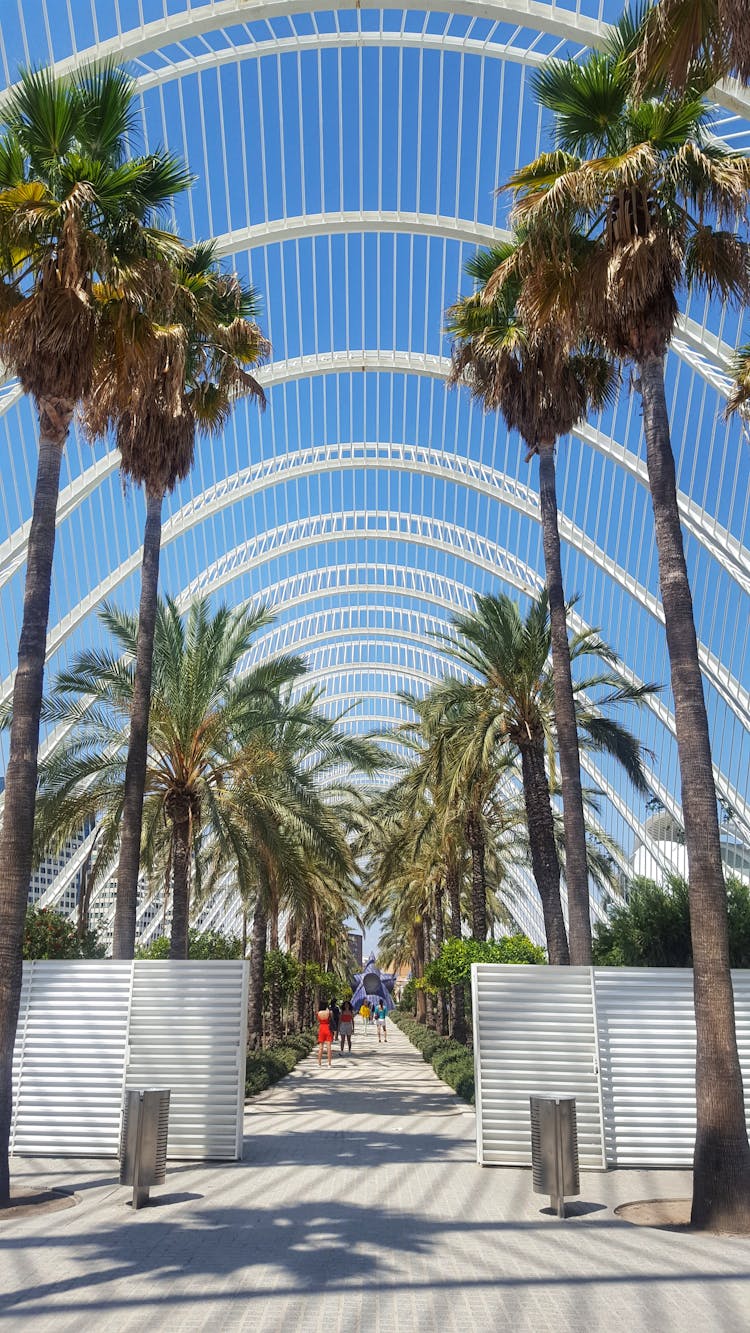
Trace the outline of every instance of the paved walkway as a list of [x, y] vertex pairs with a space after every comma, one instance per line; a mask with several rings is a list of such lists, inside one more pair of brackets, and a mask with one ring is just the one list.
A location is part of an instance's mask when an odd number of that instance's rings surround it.
[[391, 1028], [388, 1047], [378, 1048], [374, 1033], [356, 1034], [356, 1052], [320, 1071], [311, 1059], [248, 1110], [245, 1162], [227, 1165], [172, 1167], [149, 1208], [132, 1214], [109, 1163], [23, 1163], [38, 1183], [74, 1185], [84, 1200], [78, 1207], [42, 1218], [0, 1223], [0, 1328], [45, 1330], [246, 1329], [264, 1333], [469, 1333], [475, 1330], [628, 1330], [746, 1333], [750, 1325], [750, 1242], [634, 1229], [614, 1218], [610, 1209], [620, 1201], [688, 1192], [685, 1173], [589, 1173], [583, 1177], [582, 1214], [563, 1223], [539, 1210], [545, 1201], [531, 1194], [529, 1171], [478, 1168], [474, 1162], [474, 1115], [445, 1088], [399, 1032]]

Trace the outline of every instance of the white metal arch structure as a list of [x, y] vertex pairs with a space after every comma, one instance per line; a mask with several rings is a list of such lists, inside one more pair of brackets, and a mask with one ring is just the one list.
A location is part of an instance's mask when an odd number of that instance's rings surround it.
[[[417, 632], [426, 614], [445, 614], [495, 583], [519, 592], [539, 586], [542, 570], [537, 492], [517, 439], [458, 393], [446, 395], [443, 312], [466, 286], [461, 270], [474, 247], [504, 236], [505, 204], [494, 188], [546, 144], [549, 122], [535, 107], [529, 77], [549, 54], [577, 57], [602, 40], [621, 0], [512, 0], [430, 0], [416, 12], [389, 0], [363, 7], [336, 0], [321, 11], [305, 0], [27, 0], [0, 11], [0, 101], [21, 63], [69, 68], [109, 53], [127, 59], [137, 81], [145, 146], [166, 143], [187, 159], [198, 180], [190, 197], [178, 201], [176, 223], [189, 238], [213, 236], [222, 255], [262, 291], [274, 360], [264, 371], [270, 404], [263, 420], [241, 404], [216, 447], [200, 450], [193, 475], [166, 505], [161, 588], [173, 595], [203, 589], [235, 599], [265, 595], [280, 611], [275, 643], [287, 635], [300, 644], [331, 699], [348, 671], [365, 717], [377, 707], [377, 692], [404, 682], [438, 678], [445, 664], [429, 641], [381, 640], [365, 631], [376, 605]], [[722, 422], [729, 362], [743, 331], [737, 316], [689, 292], [666, 366], [680, 496], [720, 795], [750, 838], [750, 458], [738, 426]], [[636, 679], [669, 680], [638, 401], [624, 383], [616, 406], [566, 440], [558, 454], [558, 488], [566, 583], [584, 623], [599, 625]], [[94, 612], [105, 595], [136, 605], [142, 497], [121, 495], [115, 452], [94, 455], [73, 435], [64, 462], [50, 625], [51, 671], [101, 636]], [[8, 689], [15, 666], [35, 462], [35, 421], [16, 385], [0, 387], [0, 691]], [[669, 696], [644, 709], [644, 739], [655, 752], [653, 781], [667, 808], [679, 813], [679, 779]], [[750, 147], [747, 92], [723, 86], [717, 93], [716, 133], [729, 144]], [[604, 821], [631, 850], [646, 811], [622, 810], [622, 793], [610, 782]], [[341, 637], [316, 639], [315, 624], [340, 627]]]
[[[148, 22], [139, 6], [138, 20], [129, 28], [122, 22], [120, 5], [116, 0], [117, 32], [108, 38], [99, 38], [95, 46], [80, 50], [66, 59], [56, 59], [54, 49], [48, 49], [47, 58], [61, 72], [97, 58], [114, 58], [125, 61], [136, 59], [163, 46], [178, 47], [189, 38], [201, 37], [232, 24], [259, 21], [269, 24], [275, 19], [310, 11], [309, 0], [211, 0], [193, 5], [188, 0], [182, 12], [177, 10]], [[600, 46], [606, 36], [605, 5], [600, 2], [598, 17], [591, 17], [554, 0], [546, 4], [538, 0], [452, 0], [449, 12], [473, 18], [491, 18], [496, 26], [502, 23], [520, 29], [537, 29], [578, 45]], [[717, 91], [717, 101], [746, 113], [749, 108], [746, 90], [730, 81]], [[444, 12], [446, 7], [442, 0], [427, 0], [421, 6], [421, 12]], [[396, 0], [381, 0], [380, 10], [402, 10], [403, 6]], [[346, 0], [329, 0], [327, 11], [346, 9]], [[525, 50], [511, 48], [514, 57], [522, 61], [531, 59]], [[46, 0], [43, 5], [49, 46], [49, 16]]]
[[[538, 518], [538, 497], [521, 484], [491, 468], [478, 466], [470, 460], [433, 451], [397, 446], [363, 444], [306, 450], [265, 461], [224, 482], [210, 493], [199, 495], [163, 525], [162, 545], [166, 545], [209, 514], [232, 502], [243, 489], [257, 490], [299, 470], [310, 476], [335, 466], [357, 468], [366, 463], [368, 467], [397, 469], [403, 466], [418, 473], [438, 475], [443, 471], [467, 485], [481, 490]], [[138, 568], [141, 555], [137, 552], [113, 572], [67, 617], [51, 629], [48, 636], [48, 655], [53, 655], [87, 615], [115, 592]], [[622, 584], [653, 617], [662, 620], [663, 615], [658, 598], [640, 585], [626, 570], [614, 562], [562, 515], [560, 522], [561, 535]], [[721, 663], [699, 642], [701, 661], [706, 674], [744, 724], [750, 723], [750, 695], [726, 673]], [[13, 677], [0, 684], [0, 702], [10, 698]], [[398, 516], [398, 523], [403, 523], [405, 516]]]

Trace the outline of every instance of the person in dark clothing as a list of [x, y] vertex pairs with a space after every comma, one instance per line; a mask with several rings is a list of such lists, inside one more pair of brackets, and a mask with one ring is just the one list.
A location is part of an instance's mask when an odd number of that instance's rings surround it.
[[334, 1039], [336, 1039], [338, 1032], [341, 1011], [338, 1003], [334, 1000], [330, 1007], [331, 1011], [331, 1025]]

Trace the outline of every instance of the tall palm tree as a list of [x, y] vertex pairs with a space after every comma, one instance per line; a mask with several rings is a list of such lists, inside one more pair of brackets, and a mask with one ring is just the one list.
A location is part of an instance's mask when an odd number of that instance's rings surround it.
[[146, 260], [169, 244], [154, 226], [159, 214], [190, 181], [185, 169], [171, 155], [160, 152], [130, 159], [126, 148], [137, 127], [133, 80], [109, 65], [59, 79], [48, 71], [24, 72], [3, 107], [4, 131], [0, 146], [0, 357], [34, 399], [39, 414], [39, 450], [32, 520], [28, 544], [23, 616], [15, 681], [0, 860], [0, 1203], [10, 1194], [7, 1148], [10, 1127], [11, 1065], [21, 985], [21, 944], [31, 865], [40, 716], [61, 459], [75, 407], [90, 385], [97, 344], [98, 316], [92, 289], [95, 278], [141, 264], [141, 281], [148, 281]]
[[481, 291], [499, 267], [507, 276], [495, 285], [492, 302], [481, 302], [478, 291], [450, 308], [448, 330], [453, 342], [452, 383], [465, 383], [487, 410], [500, 410], [509, 428], [518, 430], [528, 449], [527, 458], [539, 456], [540, 510], [546, 583], [550, 606], [557, 748], [559, 753], [565, 830], [570, 954], [573, 965], [591, 965], [591, 929], [585, 822], [562, 571], [556, 487], [555, 450], [557, 442], [591, 411], [602, 409], [610, 400], [615, 382], [613, 361], [588, 341], [569, 349], [554, 322], [536, 331], [526, 327], [518, 307], [522, 283], [512, 261], [519, 242], [513, 241], [476, 254], [465, 267]]
[[[647, 466], [654, 513], [660, 584], [670, 663], [689, 872], [697, 1044], [696, 1073], [697, 1121], [692, 1215], [695, 1225], [750, 1229], [750, 1161], [729, 963], [727, 910], [709, 732], [690, 589], [681, 528], [664, 379], [664, 359], [678, 313], [676, 290], [683, 281], [729, 301], [750, 299], [750, 247], [735, 228], [743, 228], [750, 188], [750, 159], [727, 149], [710, 135], [710, 116], [698, 81], [677, 97], [664, 88], [642, 101], [633, 93], [632, 58], [641, 36], [637, 23], [626, 16], [614, 31], [607, 50], [582, 63], [550, 61], [534, 77], [538, 97], [555, 115], [557, 147], [511, 177], [516, 213], [538, 240], [528, 248], [523, 308], [532, 323], [545, 322], [551, 311], [578, 336], [582, 327], [603, 340], [612, 352], [635, 365], [642, 400]], [[561, 233], [553, 252], [541, 236], [549, 224]], [[587, 242], [560, 243], [583, 232]]]
[[[121, 827], [113, 947], [114, 958], [130, 958], [134, 955], [143, 801], [146, 771], [153, 646], [157, 603], [163, 499], [192, 468], [197, 433], [218, 434], [223, 430], [235, 399], [249, 393], [265, 406], [265, 393], [246, 367], [257, 363], [270, 350], [254, 319], [260, 305], [256, 293], [217, 265], [214, 246], [201, 243], [172, 263], [158, 292], [133, 295], [110, 283], [99, 295], [103, 309], [102, 348], [85, 404], [84, 423], [90, 438], [104, 438], [112, 429], [125, 476], [144, 486], [146, 505], [135, 678]], [[123, 326], [131, 332], [132, 349], [123, 348]]]
[[[521, 760], [523, 790], [533, 872], [541, 900], [550, 964], [565, 965], [570, 961], [560, 890], [560, 873], [546, 755], [554, 755], [554, 685], [549, 662], [551, 635], [547, 593], [543, 590], [523, 620], [517, 604], [506, 596], [476, 596], [476, 612], [452, 616], [454, 634], [445, 638], [453, 656], [479, 678], [477, 682], [448, 678], [433, 692], [437, 706], [459, 719], [458, 762], [453, 774], [453, 790], [460, 790], [480, 762], [487, 762], [498, 748], [508, 744]], [[577, 633], [571, 644], [571, 661], [590, 659], [596, 664], [593, 673], [573, 684], [577, 727], [583, 745], [614, 755], [638, 789], [646, 790], [639, 743], [627, 730], [601, 710], [627, 702], [640, 703], [654, 687], [631, 685], [617, 670], [617, 658], [592, 630]]]
[[[297, 657], [278, 657], [236, 677], [237, 667], [250, 649], [257, 630], [273, 620], [265, 607], [210, 610], [208, 598], [193, 602], [184, 618], [174, 602], [158, 603], [154, 641], [153, 683], [144, 803], [143, 856], [147, 870], [166, 863], [172, 900], [171, 958], [186, 958], [192, 877], [209, 873], [231, 854], [237, 884], [245, 895], [264, 871], [266, 850], [248, 837], [250, 794], [262, 801], [251, 779], [266, 758], [261, 738], [279, 709], [279, 689], [304, 674], [304, 663]], [[103, 869], [116, 846], [122, 813], [138, 642], [138, 618], [109, 608], [100, 617], [117, 644], [116, 651], [94, 650], [83, 652], [69, 669], [59, 674], [45, 710], [51, 721], [74, 724], [41, 766], [36, 840], [40, 850], [61, 844], [87, 822], [98, 820], [102, 838], [97, 860]]]

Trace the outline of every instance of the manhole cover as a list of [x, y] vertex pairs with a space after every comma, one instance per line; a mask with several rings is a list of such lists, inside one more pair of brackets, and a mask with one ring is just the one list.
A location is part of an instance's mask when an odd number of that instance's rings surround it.
[[614, 1209], [615, 1214], [623, 1220], [635, 1225], [657, 1228], [686, 1228], [690, 1226], [691, 1206], [691, 1199], [655, 1199], [622, 1204]]
[[80, 1202], [80, 1197], [74, 1193], [56, 1189], [41, 1189], [32, 1187], [12, 1186], [10, 1203], [0, 1205], [0, 1223], [67, 1209]]

